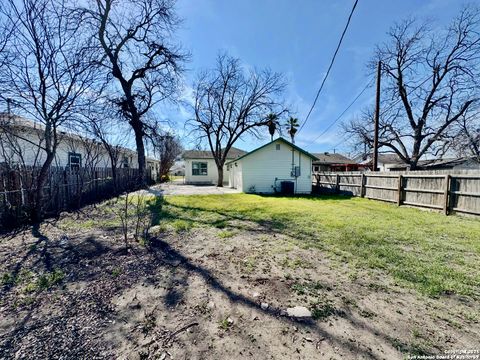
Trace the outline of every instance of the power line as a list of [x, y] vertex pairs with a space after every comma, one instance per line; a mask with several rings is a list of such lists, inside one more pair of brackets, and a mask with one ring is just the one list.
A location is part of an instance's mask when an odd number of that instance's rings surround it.
[[[400, 97], [386, 108], [381, 111], [380, 116], [380, 117], [390, 110], [402, 100]], [[428, 77], [410, 91], [408, 92], [407, 96], [411, 94], [418, 89], [423, 85], [429, 80], [431, 79], [433, 75], [431, 75]], [[333, 146], [330, 150], [333, 149], [338, 148], [338, 146], [342, 144], [347, 140], [347, 135], [349, 134], [344, 134], [341, 139], [342, 139], [340, 142]], [[368, 89], [369, 84], [367, 84], [366, 88], [362, 90], [362, 92], [366, 90], [367, 87]], [[348, 106], [347, 108], [340, 116], [347, 110], [348, 110]], [[352, 104], [354, 103], [356, 99], [352, 102]], [[316, 138], [318, 139], [321, 135]]]
[[357, 5], [358, 1], [359, 0], [355, 0], [355, 2], [353, 6], [349, 16], [345, 27], [343, 31], [331, 61], [320, 87], [317, 93], [313, 103], [303, 123], [297, 133], [301, 131], [307, 122], [315, 106], [321, 92], [332, 68], [338, 52], [343, 41], [343, 39], [347, 31], [352, 17]]
[[340, 120], [343, 116], [355, 103], [371, 85], [370, 86], [370, 82], [368, 82], [365, 86], [360, 92], [354, 99], [342, 112], [328, 127], [313, 140], [307, 144], [307, 146], [313, 143], [326, 133], [330, 128]]

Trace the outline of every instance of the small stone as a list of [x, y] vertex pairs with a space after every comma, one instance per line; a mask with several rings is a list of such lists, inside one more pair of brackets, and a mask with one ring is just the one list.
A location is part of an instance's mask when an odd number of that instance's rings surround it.
[[141, 307], [141, 305], [139, 301], [135, 301], [131, 303], [130, 302], [129, 307], [131, 309], [140, 309]]
[[208, 302], [206, 306], [207, 308], [207, 309], [211, 310], [215, 308], [216, 306], [214, 302], [213, 301], [209, 301], [211, 302]]
[[269, 306], [269, 304], [267, 303], [261, 303], [261, 309], [263, 310], [267, 310]]
[[292, 308], [287, 308], [287, 315], [291, 317], [300, 318], [306, 318], [311, 317], [311, 313], [309, 309], [303, 306], [296, 306]]
[[258, 298], [260, 295], [261, 294], [257, 292], [253, 292], [252, 297], [254, 298]]
[[227, 322], [230, 326], [234, 324], [234, 320], [232, 318], [228, 317], [227, 320]]
[[313, 342], [313, 339], [309, 337], [304, 337], [304, 340], [308, 342]]

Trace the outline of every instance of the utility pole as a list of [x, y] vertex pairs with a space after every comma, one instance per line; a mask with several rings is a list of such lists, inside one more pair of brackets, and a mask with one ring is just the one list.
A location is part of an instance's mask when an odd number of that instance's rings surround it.
[[11, 114], [11, 98], [8, 98], [6, 99], [7, 103], [7, 114], [9, 118]]
[[374, 133], [373, 156], [373, 171], [377, 171], [378, 167], [378, 140], [380, 107], [380, 95], [381, 73], [381, 60], [378, 63], [377, 73], [376, 92], [376, 103], [374, 123]]

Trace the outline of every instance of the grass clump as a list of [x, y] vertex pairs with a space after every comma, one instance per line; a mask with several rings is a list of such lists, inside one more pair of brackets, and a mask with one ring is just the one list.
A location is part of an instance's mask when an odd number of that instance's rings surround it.
[[329, 317], [337, 313], [337, 310], [330, 301], [326, 301], [322, 303], [313, 303], [310, 308], [311, 313], [314, 320], [324, 320]]
[[172, 222], [171, 224], [175, 232], [179, 233], [188, 231], [193, 227], [192, 222], [184, 220], [179, 219]]
[[33, 281], [27, 283], [24, 289], [25, 293], [39, 292], [43, 291], [48, 290], [54, 286], [60, 284], [63, 280], [65, 278], [65, 274], [59, 269], [54, 269], [52, 272], [40, 275]]
[[220, 238], [223, 239], [230, 238], [234, 236], [235, 236], [236, 232], [231, 230], [222, 230], [216, 235]]

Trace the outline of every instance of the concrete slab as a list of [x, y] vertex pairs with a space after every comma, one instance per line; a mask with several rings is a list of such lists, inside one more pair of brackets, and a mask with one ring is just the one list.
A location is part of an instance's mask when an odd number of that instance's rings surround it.
[[152, 186], [147, 190], [143, 190], [147, 193], [155, 195], [162, 195], [166, 196], [173, 195], [216, 195], [227, 194], [240, 193], [239, 190], [226, 187], [221, 188], [216, 186], [210, 185], [189, 185], [178, 182], [171, 182]]

